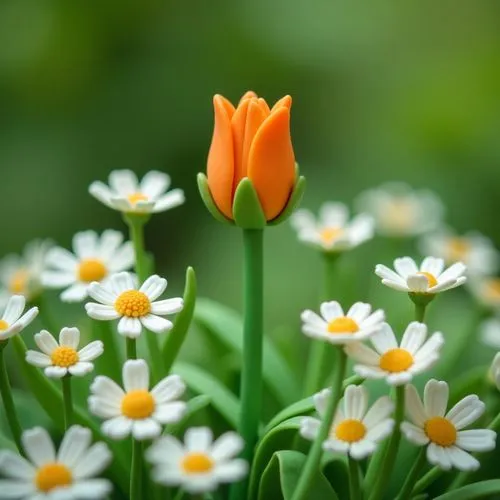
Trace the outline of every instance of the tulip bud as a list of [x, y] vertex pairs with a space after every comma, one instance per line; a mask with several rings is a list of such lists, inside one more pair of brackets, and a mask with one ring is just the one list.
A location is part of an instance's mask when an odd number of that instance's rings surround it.
[[253, 92], [246, 92], [236, 109], [228, 100], [218, 94], [214, 98], [215, 126], [207, 163], [207, 177], [199, 173], [198, 180], [201, 195], [208, 209], [217, 219], [232, 223], [245, 228], [261, 228], [268, 224], [278, 223], [289, 216], [300, 200], [305, 186], [305, 179], [298, 176], [290, 134], [290, 115], [291, 99], [288, 95], [280, 100], [270, 109], [265, 100], [256, 96]]

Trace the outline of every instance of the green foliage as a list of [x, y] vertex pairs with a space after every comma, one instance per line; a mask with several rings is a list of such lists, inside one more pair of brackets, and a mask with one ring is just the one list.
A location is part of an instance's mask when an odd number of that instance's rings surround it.
[[436, 497], [434, 500], [473, 500], [483, 498], [496, 498], [500, 493], [500, 479], [494, 479], [471, 484]]

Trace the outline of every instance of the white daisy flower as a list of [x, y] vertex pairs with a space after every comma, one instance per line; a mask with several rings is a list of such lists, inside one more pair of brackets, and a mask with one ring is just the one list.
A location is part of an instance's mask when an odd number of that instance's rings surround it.
[[11, 451], [0, 451], [0, 473], [7, 479], [0, 479], [0, 498], [15, 500], [54, 500], [58, 499], [75, 500], [102, 499], [112, 492], [112, 483], [106, 479], [94, 478], [108, 466], [112, 459], [112, 454], [105, 443], [99, 442], [92, 445], [92, 435], [89, 429], [73, 425], [66, 433], [57, 452], [47, 431], [39, 427], [23, 432], [22, 440], [26, 455], [26, 459]]
[[48, 240], [34, 240], [25, 246], [22, 256], [11, 254], [7, 256], [0, 261], [0, 283], [3, 288], [2, 295], [4, 303], [12, 295], [23, 295], [30, 301], [37, 297], [42, 291], [41, 276], [45, 266], [45, 261], [47, 253], [52, 246], [52, 242]]
[[78, 328], [69, 328], [65, 327], [60, 331], [59, 340], [59, 344], [55, 339], [48, 331], [44, 330], [34, 336], [35, 341], [41, 352], [32, 350], [26, 351], [26, 361], [32, 365], [43, 368], [46, 376], [53, 378], [62, 378], [68, 374], [76, 376], [83, 376], [89, 373], [93, 370], [94, 366], [92, 362], [102, 354], [104, 350], [104, 345], [102, 341], [93, 341], [78, 351], [80, 332]]
[[467, 279], [464, 275], [466, 267], [463, 263], [457, 262], [445, 270], [444, 260], [440, 258], [430, 257], [426, 257], [419, 267], [413, 259], [409, 257], [397, 258], [394, 262], [394, 267], [395, 271], [382, 264], [378, 264], [375, 269], [375, 273], [382, 279], [382, 283], [387, 286], [396, 290], [409, 293], [424, 294], [434, 294], [448, 290], [462, 285]]
[[465, 397], [446, 413], [449, 392], [448, 383], [431, 379], [426, 385], [424, 391], [424, 402], [422, 402], [415, 387], [411, 385], [406, 386], [406, 415], [411, 422], [403, 422], [400, 429], [409, 441], [418, 446], [427, 446], [427, 458], [430, 463], [448, 471], [453, 467], [463, 471], [471, 471], [479, 468], [479, 461], [467, 452], [483, 452], [495, 449], [496, 432], [486, 429], [462, 430], [483, 415], [485, 404], [475, 395], [470, 395]]
[[143, 359], [126, 361], [123, 367], [123, 380], [124, 390], [111, 379], [104, 376], [98, 376], [90, 386], [89, 408], [92, 413], [105, 421], [102, 425], [102, 432], [113, 439], [122, 439], [132, 434], [135, 439], [140, 440], [152, 439], [160, 435], [162, 425], [178, 422], [183, 416], [186, 410], [186, 403], [176, 400], [185, 392], [185, 384], [179, 376], [171, 375], [163, 379], [150, 391], [149, 386], [149, 369], [147, 364]]
[[167, 486], [179, 486], [188, 493], [193, 494], [214, 491], [220, 483], [230, 483], [239, 481], [247, 475], [248, 465], [244, 459], [235, 458], [244, 447], [244, 440], [234, 432], [227, 432], [214, 441], [212, 431], [207, 427], [189, 428], [184, 435], [184, 444], [172, 436], [161, 436], [146, 452], [146, 457], [153, 465], [152, 476], [154, 481]]
[[335, 344], [344, 344], [353, 342], [357, 342], [370, 336], [379, 331], [383, 324], [385, 317], [383, 310], [377, 310], [372, 313], [372, 308], [370, 304], [359, 302], [355, 303], [345, 314], [340, 304], [335, 301], [322, 303], [320, 307], [321, 316], [310, 310], [306, 310], [300, 315], [303, 323], [302, 330], [304, 334], [313, 338], [326, 341]]
[[169, 331], [174, 326], [172, 322], [160, 316], [177, 313], [183, 309], [183, 298], [174, 298], [157, 301], [155, 300], [167, 289], [167, 280], [156, 275], [149, 277], [137, 291], [133, 277], [130, 273], [123, 272], [111, 276], [108, 282], [102, 284], [95, 282], [91, 284], [88, 290], [89, 296], [101, 303], [87, 303], [85, 307], [88, 314], [91, 318], [98, 320], [113, 320], [121, 318], [118, 324], [118, 333], [129, 338], [136, 338], [140, 336], [143, 326], [154, 333], [163, 333]]
[[387, 323], [369, 339], [375, 350], [361, 343], [347, 344], [344, 349], [348, 356], [355, 361], [354, 370], [359, 376], [369, 379], [385, 379], [391, 385], [397, 386], [410, 382], [414, 376], [427, 370], [438, 360], [441, 348], [444, 343], [443, 335], [437, 331], [426, 340], [427, 334], [427, 328], [424, 323], [413, 322], [408, 325], [399, 346], [392, 329]]
[[106, 282], [110, 275], [122, 271], [126, 271], [134, 265], [135, 257], [132, 242], [123, 242], [123, 236], [120, 232], [112, 230], [105, 230], [100, 237], [93, 231], [78, 232], [73, 239], [73, 254], [67, 250], [59, 247], [52, 248], [47, 255], [47, 266], [52, 269], [45, 271], [42, 275], [42, 283], [49, 288], [67, 288], [61, 295], [61, 300], [68, 302], [81, 302], [87, 297], [89, 285], [93, 282]]
[[38, 314], [39, 311], [37, 307], [33, 307], [23, 314], [26, 302], [25, 296], [19, 295], [14, 295], [9, 298], [2, 316], [0, 320], [0, 341], [5, 341], [19, 333], [33, 321]]
[[374, 217], [376, 226], [379, 233], [387, 236], [398, 237], [407, 237], [421, 234], [435, 229], [440, 225], [444, 211], [442, 203], [434, 193], [428, 190], [414, 190], [405, 183], [386, 183], [377, 188], [366, 191], [359, 196], [357, 204], [359, 210], [370, 214]]
[[99, 181], [93, 182], [89, 188], [90, 194], [107, 206], [116, 210], [127, 213], [156, 213], [168, 210], [184, 203], [185, 199], [182, 189], [175, 189], [166, 193], [172, 181], [167, 174], [156, 171], [151, 171], [145, 175], [140, 184], [135, 173], [129, 170], [116, 170], [109, 173], [109, 186]]
[[500, 311], [500, 277], [494, 277], [474, 276], [472, 280], [471, 279], [469, 288], [479, 304], [489, 309]]
[[471, 276], [478, 275], [493, 275], [498, 269], [500, 261], [500, 255], [490, 239], [477, 232], [470, 232], [460, 236], [449, 229], [442, 229], [441, 231], [427, 235], [422, 239], [421, 246], [423, 254], [433, 255], [442, 258], [449, 264], [459, 261], [463, 262], [467, 267], [468, 271]]
[[500, 390], [500, 352], [498, 352], [495, 356], [493, 361], [490, 367], [489, 374], [490, 379], [493, 381], [497, 388], [498, 389]]
[[357, 246], [373, 237], [373, 221], [371, 217], [363, 214], [356, 216], [350, 222], [348, 208], [342, 203], [329, 202], [322, 205], [317, 219], [311, 211], [304, 209], [299, 210], [294, 213], [291, 218], [291, 224], [297, 232], [299, 240], [312, 246], [328, 252], [340, 252], [348, 250]]
[[483, 343], [487, 345], [496, 349], [500, 349], [500, 317], [494, 317], [486, 320], [481, 323], [479, 328], [480, 330], [480, 337]]
[[[380, 397], [368, 410], [368, 393], [364, 386], [351, 385], [346, 388], [343, 399], [336, 413], [327, 439], [323, 444], [324, 450], [348, 454], [356, 460], [361, 460], [372, 454], [379, 443], [393, 431], [394, 421], [390, 416], [394, 409], [394, 402], [387, 396]], [[315, 408], [321, 418], [303, 417], [300, 426], [300, 435], [306, 439], [313, 441], [316, 437], [331, 394], [331, 389], [325, 389], [313, 396]]]

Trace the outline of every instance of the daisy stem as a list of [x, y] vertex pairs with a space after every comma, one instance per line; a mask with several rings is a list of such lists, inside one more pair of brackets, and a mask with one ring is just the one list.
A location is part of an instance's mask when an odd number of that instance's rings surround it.
[[379, 500], [382, 496], [384, 492], [384, 488], [387, 484], [391, 475], [398, 450], [401, 436], [400, 427], [404, 417], [405, 403], [405, 385], [396, 386], [396, 406], [394, 416], [395, 423], [393, 432], [390, 440], [382, 463], [380, 468], [378, 468], [378, 478], [375, 483], [373, 491], [370, 500]]
[[400, 492], [396, 500], [410, 500], [412, 496], [413, 489], [422, 469], [426, 462], [426, 447], [422, 447], [413, 466], [408, 474]]
[[312, 445], [299, 478], [292, 500], [303, 500], [307, 499], [310, 492], [311, 486], [319, 469], [319, 466], [323, 452], [323, 444], [328, 436], [339, 401], [342, 395], [342, 383], [347, 362], [347, 357], [341, 346], [336, 348], [337, 354], [334, 379], [331, 388], [331, 394], [317, 435]]
[[71, 379], [71, 375], [66, 375], [61, 379], [62, 383], [63, 400], [64, 410], [64, 426], [66, 431], [70, 427], [73, 419], [73, 407], [72, 394]]
[[[322, 387], [325, 380], [332, 365], [333, 357], [333, 352], [329, 343], [318, 341], [312, 342], [307, 365], [307, 369], [304, 388], [304, 396], [307, 397], [316, 392]], [[323, 300], [328, 301], [333, 300], [335, 292], [336, 276], [336, 265], [338, 254], [334, 254], [326, 252], [323, 253], [324, 271], [324, 285]]]
[[421, 323], [424, 323], [426, 310], [427, 304], [423, 304], [415, 303], [415, 320]]
[[417, 481], [413, 490], [413, 495], [417, 494], [425, 490], [445, 472], [444, 470], [436, 466], [429, 471], [418, 481]]
[[[253, 457], [254, 449], [258, 439], [258, 430], [260, 418], [262, 387], [262, 354], [263, 332], [263, 229], [243, 229], [244, 257], [244, 314], [243, 337], [243, 359], [240, 390], [241, 405], [238, 431], [244, 439], [245, 446], [241, 456], [251, 464]], [[246, 499], [247, 495], [248, 480], [244, 480], [233, 484], [230, 490], [230, 500]]]
[[141, 500], [142, 496], [142, 490], [141, 492], [142, 482], [142, 443], [133, 438], [132, 443], [132, 456], [130, 478], [130, 500]]
[[126, 349], [127, 359], [137, 359], [137, 350], [136, 339], [127, 337], [126, 340]]
[[0, 341], [0, 391], [2, 398], [6, 417], [15, 443], [21, 455], [24, 455], [21, 437], [22, 429], [19, 422], [14, 403], [8, 374], [4, 357], [4, 350], [7, 344], [7, 341]]
[[[135, 270], [141, 286], [147, 278], [149, 274], [147, 256], [145, 248], [144, 235], [144, 227], [149, 217], [132, 214], [127, 214], [125, 219], [129, 227], [130, 237], [133, 244], [135, 255]], [[145, 336], [150, 356], [152, 373], [155, 381], [161, 379], [162, 365], [161, 351], [157, 335], [151, 332], [146, 332]]]
[[362, 497], [360, 485], [360, 470], [358, 462], [349, 455], [348, 457], [349, 475], [350, 500], [362, 500]]

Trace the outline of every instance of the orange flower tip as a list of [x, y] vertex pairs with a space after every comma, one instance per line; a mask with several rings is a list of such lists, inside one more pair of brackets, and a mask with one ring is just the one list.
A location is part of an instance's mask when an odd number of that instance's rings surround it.
[[287, 95], [282, 98], [276, 102], [271, 111], [275, 111], [280, 108], [283, 107], [290, 109], [292, 104], [292, 97], [289, 95]]
[[256, 93], [252, 91], [248, 91], [241, 97], [240, 102], [240, 103], [246, 99], [256, 98], [258, 97]]
[[218, 105], [219, 106], [225, 110], [229, 118], [231, 119], [235, 111], [235, 109], [231, 102], [223, 96], [219, 94], [215, 94], [213, 98], [213, 104], [215, 109]]

